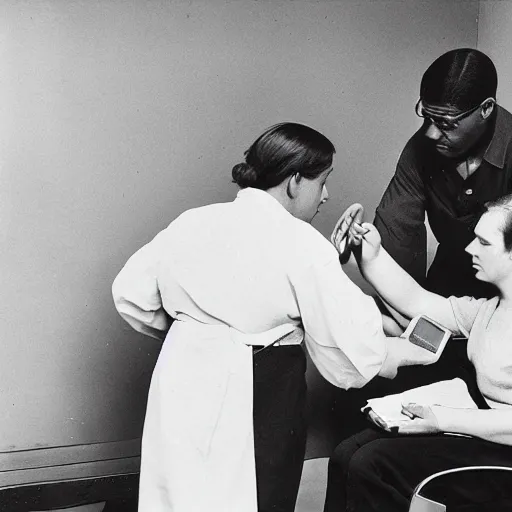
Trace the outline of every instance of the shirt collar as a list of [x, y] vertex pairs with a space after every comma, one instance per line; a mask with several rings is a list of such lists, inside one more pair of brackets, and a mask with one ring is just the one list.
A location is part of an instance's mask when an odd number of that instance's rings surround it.
[[504, 167], [507, 148], [512, 143], [512, 131], [509, 127], [511, 121], [507, 122], [506, 113], [503, 108], [497, 105], [497, 109], [496, 118], [493, 136], [489, 145], [484, 155], [484, 159], [494, 166], [503, 169]]

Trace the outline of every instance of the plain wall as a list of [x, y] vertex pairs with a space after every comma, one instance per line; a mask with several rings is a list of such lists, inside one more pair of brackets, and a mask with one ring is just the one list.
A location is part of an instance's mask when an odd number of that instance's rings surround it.
[[497, 99], [499, 103], [510, 111], [512, 111], [512, 60], [510, 54], [510, 50], [512, 43], [512, 2], [508, 1], [488, 1], [479, 1], [479, 15], [477, 48], [490, 56], [495, 64], [498, 71], [498, 88]]
[[149, 379], [160, 344], [133, 332], [118, 316], [112, 304], [110, 288], [113, 278], [129, 256], [186, 208], [233, 199], [237, 189], [230, 182], [231, 167], [242, 159], [244, 150], [267, 125], [286, 120], [308, 123], [328, 136], [337, 147], [336, 171], [327, 182], [331, 198], [314, 224], [327, 236], [342, 210], [354, 201], [363, 203], [372, 219], [374, 208], [392, 174], [401, 148], [419, 125], [413, 111], [423, 70], [441, 53], [457, 46], [475, 46], [478, 1], [425, 1], [159, 0], [42, 0], [37, 2], [2, 0], [0, 20], [0, 225], [0, 331], [2, 336], [0, 362], [0, 451], [132, 439], [140, 436]]

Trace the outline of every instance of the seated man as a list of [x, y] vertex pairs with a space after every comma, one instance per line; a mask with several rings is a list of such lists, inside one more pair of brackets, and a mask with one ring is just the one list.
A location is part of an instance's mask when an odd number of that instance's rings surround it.
[[[423, 313], [454, 332], [468, 337], [468, 359], [475, 368], [476, 380], [483, 402], [480, 409], [464, 409], [416, 404], [404, 404], [405, 420], [396, 435], [377, 429], [368, 429], [342, 442], [336, 449], [329, 463], [328, 485], [324, 512], [364, 512], [407, 511], [414, 488], [428, 475], [454, 467], [484, 465], [512, 467], [512, 349], [510, 342], [512, 334], [512, 194], [490, 203], [475, 228], [473, 241], [466, 247], [478, 280], [496, 286], [497, 294], [492, 299], [453, 296], [446, 298], [424, 289], [402, 269], [381, 246], [381, 240], [377, 229], [369, 223], [354, 227], [356, 240], [361, 242], [359, 262], [362, 273], [384, 300], [409, 319]], [[451, 485], [457, 501], [487, 503], [485, 510], [499, 510], [488, 505], [499, 498], [501, 510], [512, 510], [512, 487], [500, 488], [491, 478], [481, 478], [478, 487]], [[463, 434], [464, 437], [443, 435], [447, 433]]]

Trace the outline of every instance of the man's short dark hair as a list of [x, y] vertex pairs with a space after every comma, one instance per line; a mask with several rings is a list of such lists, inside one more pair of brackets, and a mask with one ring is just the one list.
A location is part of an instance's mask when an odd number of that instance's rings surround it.
[[491, 201], [487, 202], [485, 205], [486, 210], [488, 211], [492, 209], [504, 209], [506, 215], [505, 216], [503, 225], [501, 229], [502, 229], [505, 249], [510, 252], [512, 251], [512, 194], [508, 194], [506, 195]]
[[478, 50], [467, 48], [462, 48], [449, 51], [438, 58], [432, 63], [423, 75], [420, 88], [420, 96], [423, 102], [430, 105], [454, 107], [462, 112], [475, 107], [489, 97], [496, 98], [497, 82], [497, 72], [492, 60], [486, 55]]

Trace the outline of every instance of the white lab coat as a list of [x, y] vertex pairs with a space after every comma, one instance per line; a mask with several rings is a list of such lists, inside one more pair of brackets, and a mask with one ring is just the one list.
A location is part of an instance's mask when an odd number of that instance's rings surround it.
[[289, 338], [305, 335], [305, 344], [315, 365], [328, 381], [342, 388], [362, 386], [378, 373], [387, 354], [380, 314], [372, 298], [362, 293], [343, 272], [335, 249], [316, 229], [288, 213], [278, 201], [264, 191], [249, 188], [240, 191], [233, 202], [206, 206], [185, 212], [129, 259], [113, 284], [114, 301], [119, 312], [136, 330], [163, 339], [168, 328], [168, 314], [176, 319], [167, 335], [152, 378], [143, 436], [139, 512], [257, 512], [252, 415], [252, 350], [249, 345], [265, 345], [296, 328]]

